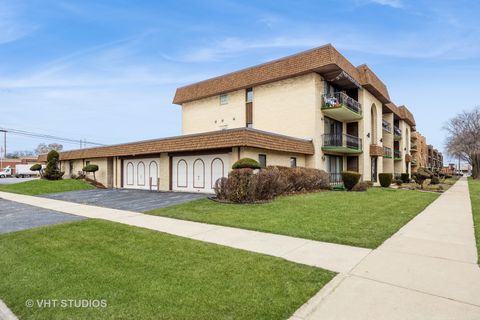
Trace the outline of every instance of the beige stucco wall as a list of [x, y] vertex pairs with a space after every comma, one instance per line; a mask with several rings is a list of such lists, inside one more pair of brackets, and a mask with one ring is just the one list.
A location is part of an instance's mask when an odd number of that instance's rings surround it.
[[242, 147], [240, 150], [240, 155], [242, 159], [246, 157], [258, 160], [259, 154], [265, 154], [267, 157], [267, 166], [274, 165], [279, 166], [283, 166], [290, 167], [290, 158], [294, 156], [297, 160], [297, 167], [305, 167], [305, 156], [301, 154], [293, 153], [289, 153], [277, 152], [263, 149]]
[[163, 191], [167, 191], [170, 190], [170, 158], [167, 153], [161, 153], [160, 155], [159, 176], [160, 179], [159, 190]]
[[228, 93], [228, 103], [220, 106], [220, 100], [219, 95], [202, 99], [195, 101], [182, 104], [182, 134], [190, 134], [243, 127], [246, 125], [245, 96], [245, 90], [243, 89]]
[[[108, 158], [94, 158], [90, 159], [83, 159], [61, 161], [61, 170], [65, 172], [64, 178], [70, 178], [72, 174], [78, 175], [89, 160], [91, 165], [92, 164], [98, 165], [99, 169], [95, 174], [96, 180], [107, 187], [112, 187], [113, 177], [113, 171], [111, 166], [112, 162], [109, 162]], [[86, 177], [93, 179], [93, 173], [86, 173]], [[72, 169], [70, 172], [70, 161], [71, 161], [72, 165]]]
[[[366, 89], [359, 90], [359, 101], [362, 105], [363, 119], [359, 121], [359, 136], [362, 140], [363, 146], [363, 153], [359, 157], [359, 171], [362, 175], [362, 179], [365, 181], [370, 181], [372, 173], [372, 160], [370, 154], [370, 145], [375, 144], [380, 146], [384, 145], [380, 141], [382, 138], [382, 103], [376, 98]], [[383, 172], [383, 162], [380, 156], [377, 161], [377, 172], [379, 173]], [[372, 128], [372, 108], [374, 111], [376, 120]]]

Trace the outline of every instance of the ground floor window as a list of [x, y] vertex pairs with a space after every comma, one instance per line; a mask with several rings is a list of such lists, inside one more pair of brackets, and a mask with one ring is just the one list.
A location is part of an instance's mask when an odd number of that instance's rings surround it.
[[341, 173], [343, 170], [343, 157], [339, 156], [326, 155], [326, 169], [329, 174], [330, 172], [330, 182], [333, 183], [339, 183], [342, 181], [341, 177]]
[[297, 161], [296, 157], [291, 157], [290, 160], [290, 167], [294, 168], [297, 167]]
[[267, 165], [267, 156], [264, 154], [259, 154], [259, 156], [258, 157], [261, 168], [265, 168]]

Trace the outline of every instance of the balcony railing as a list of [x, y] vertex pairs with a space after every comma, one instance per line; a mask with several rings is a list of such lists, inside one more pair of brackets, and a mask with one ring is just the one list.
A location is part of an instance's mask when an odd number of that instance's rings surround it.
[[392, 158], [392, 149], [388, 147], [384, 146], [383, 147], [384, 153], [383, 157], [386, 158]]
[[358, 137], [352, 135], [346, 134], [324, 134], [322, 137], [323, 140], [322, 147], [324, 149], [341, 152], [362, 152], [362, 139]]
[[358, 114], [362, 115], [362, 108], [360, 103], [346, 94], [342, 92], [337, 92], [333, 94], [323, 94], [324, 102], [323, 108], [332, 108], [344, 106], [350, 110]]
[[399, 150], [394, 150], [394, 158], [397, 159], [401, 159], [402, 157], [401, 151]]
[[398, 126], [394, 126], [394, 132], [395, 136], [401, 137], [402, 133], [402, 131]]
[[390, 123], [387, 121], [383, 119], [382, 120], [382, 129], [387, 132], [392, 133], [392, 127], [391, 123]]

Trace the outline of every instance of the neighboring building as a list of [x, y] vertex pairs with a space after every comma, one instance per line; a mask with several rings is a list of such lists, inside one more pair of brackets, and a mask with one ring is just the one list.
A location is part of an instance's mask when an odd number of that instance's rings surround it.
[[38, 159], [33, 157], [26, 157], [22, 158], [8, 158], [0, 160], [0, 171], [5, 168], [10, 167], [12, 170], [12, 175], [16, 175], [15, 169], [16, 165], [21, 164], [28, 164], [32, 165], [36, 163], [38, 163]]
[[448, 166], [444, 166], [441, 170], [441, 171], [443, 174], [453, 176], [455, 173], [455, 164], [450, 162]]
[[412, 172], [416, 172], [418, 168], [423, 167], [427, 167], [428, 163], [428, 147], [426, 142], [426, 138], [417, 131], [412, 133], [412, 139], [411, 152], [413, 157], [412, 160]]
[[396, 174], [411, 172], [414, 155], [412, 144], [415, 131], [415, 119], [406, 106], [397, 107], [391, 100], [386, 86], [367, 65], [355, 67], [330, 44], [304, 52], [183, 87], [177, 89], [173, 102], [182, 108], [182, 136], [110, 146], [62, 152], [60, 156], [62, 168], [68, 174], [76, 174], [86, 163], [96, 163], [100, 168], [96, 178], [108, 187], [116, 187], [183, 191], [212, 192], [216, 179], [227, 175], [234, 161], [244, 157], [256, 158], [262, 165], [302, 166], [321, 169], [330, 172], [332, 179], [338, 179], [341, 171], [349, 170], [361, 173], [363, 180], [378, 181], [378, 173], [389, 172]]
[[428, 161], [427, 168], [431, 170], [441, 170], [443, 167], [443, 156], [441, 152], [440, 152], [431, 145], [428, 145]]

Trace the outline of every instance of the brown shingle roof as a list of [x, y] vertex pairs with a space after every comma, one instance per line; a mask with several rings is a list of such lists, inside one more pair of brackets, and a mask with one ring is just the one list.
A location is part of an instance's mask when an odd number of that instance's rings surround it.
[[400, 118], [405, 121], [411, 126], [415, 126], [416, 125], [415, 120], [413, 115], [408, 109], [406, 106], [402, 105], [403, 106], [398, 107]]
[[334, 72], [344, 71], [355, 81], [359, 84], [362, 84], [384, 103], [389, 101], [388, 91], [385, 86], [369, 68], [366, 72], [361, 65], [361, 72], [353, 65], [331, 45], [329, 44], [323, 46], [252, 67], [196, 83], [178, 88], [172, 103], [180, 104], [224, 93], [280, 80], [313, 72], [317, 72], [325, 76]]
[[382, 103], [389, 103], [390, 99], [388, 91], [386, 86], [376, 75], [366, 64], [364, 64], [357, 67], [361, 81], [360, 83], [368, 90], [374, 94]]
[[[121, 156], [130, 156], [152, 154], [157, 154], [163, 152], [173, 152], [196, 151], [212, 149], [247, 146], [271, 150], [304, 154], [314, 154], [313, 144], [311, 141], [267, 132], [249, 128], [240, 128], [197, 134], [187, 135], [115, 145], [60, 152], [60, 159], [64, 160]], [[45, 159], [47, 155], [40, 155], [39, 160]]]

